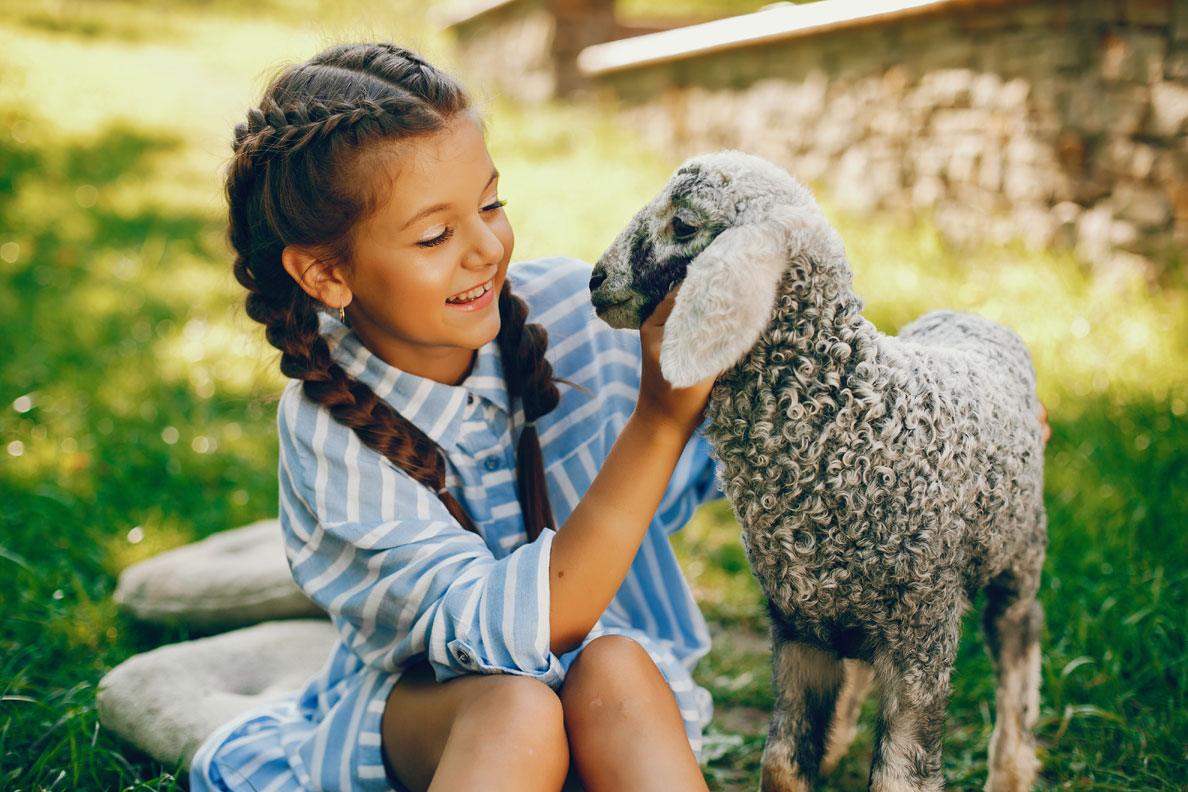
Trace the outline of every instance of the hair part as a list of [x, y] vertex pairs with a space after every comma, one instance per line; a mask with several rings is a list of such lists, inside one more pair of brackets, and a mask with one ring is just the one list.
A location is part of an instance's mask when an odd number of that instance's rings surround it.
[[[247, 291], [246, 312], [264, 327], [268, 342], [281, 351], [280, 370], [288, 377], [302, 380], [304, 393], [370, 446], [435, 494], [465, 529], [478, 532], [469, 514], [445, 488], [445, 453], [426, 435], [333, 361], [328, 344], [319, 332], [321, 304], [303, 290], [284, 268], [280, 256], [287, 245], [301, 246], [350, 266], [352, 241], [358, 227], [380, 207], [389, 189], [374, 175], [388, 170], [374, 167], [377, 158], [396, 157], [411, 139], [445, 130], [460, 114], [472, 112], [469, 98], [458, 82], [408, 50], [388, 43], [336, 45], [304, 63], [288, 67], [272, 81], [260, 102], [235, 129], [232, 158], [225, 186], [229, 210], [229, 240], [237, 255], [232, 270]], [[527, 424], [521, 431], [517, 449], [518, 495], [528, 535], [534, 540], [546, 525], [555, 529], [534, 421], [554, 408], [560, 398], [544, 353], [548, 336], [540, 325], [526, 323], [528, 309], [505, 282], [499, 297], [501, 327], [498, 337], [510, 396], [520, 399]]]

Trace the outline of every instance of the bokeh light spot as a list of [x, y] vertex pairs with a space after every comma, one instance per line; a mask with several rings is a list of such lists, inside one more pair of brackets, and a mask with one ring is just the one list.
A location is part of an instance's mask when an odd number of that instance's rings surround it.
[[97, 202], [98, 196], [98, 189], [92, 185], [85, 184], [78, 187], [75, 191], [75, 201], [83, 208], [93, 208]]

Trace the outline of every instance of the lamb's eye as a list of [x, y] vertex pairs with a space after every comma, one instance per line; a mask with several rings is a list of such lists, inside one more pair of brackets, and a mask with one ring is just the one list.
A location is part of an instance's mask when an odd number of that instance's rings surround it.
[[698, 232], [698, 227], [687, 222], [678, 217], [674, 217], [672, 221], [672, 228], [674, 240], [681, 242], [691, 240]]

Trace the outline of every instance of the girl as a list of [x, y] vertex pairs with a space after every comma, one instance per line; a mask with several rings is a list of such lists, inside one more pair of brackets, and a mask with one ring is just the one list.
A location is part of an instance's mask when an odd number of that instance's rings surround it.
[[695, 754], [710, 711], [709, 695], [691, 681], [691, 668], [708, 647], [708, 632], [670, 550], [668, 538], [715, 489], [705, 442], [694, 436], [712, 382], [673, 391], [658, 374], [659, 343], [672, 294], [636, 336], [597, 323], [588, 305], [589, 266], [559, 258], [510, 266], [513, 238], [479, 122], [457, 83], [407, 50], [381, 43], [335, 47], [279, 75], [237, 130], [227, 188], [236, 277], [248, 291], [247, 311], [281, 352], [281, 370], [294, 380], [279, 401], [280, 511], [292, 573], [305, 592], [331, 615], [341, 640], [321, 672], [300, 693], [231, 721], [206, 740], [192, 763], [192, 790], [370, 789], [425, 790], [706, 790]]

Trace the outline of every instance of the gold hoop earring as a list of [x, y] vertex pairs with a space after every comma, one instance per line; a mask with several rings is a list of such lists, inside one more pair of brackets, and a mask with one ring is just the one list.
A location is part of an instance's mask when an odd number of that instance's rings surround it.
[[345, 325], [346, 324], [345, 313], [345, 307], [340, 305], [339, 310], [339, 314], [340, 322]]

